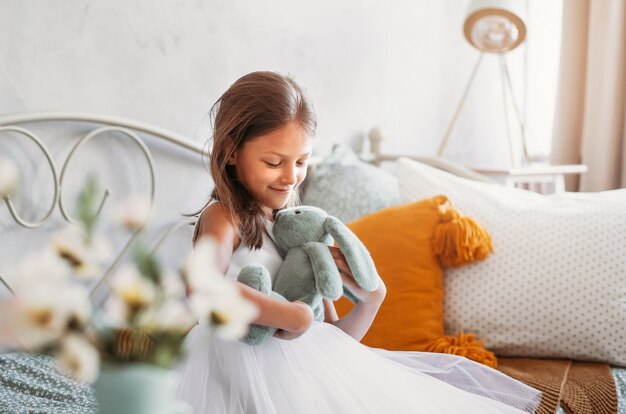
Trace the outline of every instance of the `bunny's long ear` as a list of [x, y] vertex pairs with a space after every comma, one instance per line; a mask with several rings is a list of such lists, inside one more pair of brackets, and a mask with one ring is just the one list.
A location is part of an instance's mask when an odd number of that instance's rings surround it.
[[372, 259], [369, 253], [363, 244], [354, 234], [351, 230], [335, 217], [327, 216], [324, 226], [326, 231], [331, 235], [338, 245], [346, 260], [357, 284], [363, 289], [370, 292], [377, 289], [379, 282], [376, 269]]

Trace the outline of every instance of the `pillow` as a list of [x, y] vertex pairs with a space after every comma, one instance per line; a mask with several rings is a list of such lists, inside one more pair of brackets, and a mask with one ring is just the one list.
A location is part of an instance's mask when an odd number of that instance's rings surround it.
[[317, 166], [311, 176], [307, 178], [304, 193], [303, 204], [320, 207], [331, 215], [336, 217], [345, 223], [386, 207], [400, 204], [400, 198], [397, 179], [391, 173], [361, 161], [351, 149], [342, 145], [337, 145], [330, 156]]
[[626, 366], [626, 189], [596, 193], [564, 193], [547, 196], [523, 190], [462, 179], [408, 159], [400, 159], [397, 166], [401, 195], [406, 202], [445, 192], [455, 206], [481, 223], [491, 233], [494, 252], [487, 260], [447, 271], [444, 281], [446, 331], [472, 330], [484, 339], [488, 348], [503, 356], [563, 358], [606, 362]]
[[[436, 337], [441, 337], [444, 332], [442, 271], [431, 251], [431, 241], [435, 228], [439, 221], [439, 206], [446, 197], [436, 197], [423, 201], [387, 208], [347, 224], [368, 249], [387, 288], [387, 295], [371, 327], [362, 341], [367, 346], [395, 350], [425, 350], [428, 341]], [[340, 317], [348, 313], [353, 305], [347, 299], [343, 298], [334, 304]]]

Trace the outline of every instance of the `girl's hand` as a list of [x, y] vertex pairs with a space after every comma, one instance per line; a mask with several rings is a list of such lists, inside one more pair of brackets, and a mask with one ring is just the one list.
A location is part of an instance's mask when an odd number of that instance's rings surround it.
[[367, 292], [358, 286], [355, 281], [353, 275], [343, 254], [338, 247], [328, 246], [332, 256], [336, 264], [342, 278], [343, 284], [363, 302], [363, 303], [375, 305], [380, 305], [383, 301], [386, 294], [386, 288], [381, 278], [377, 275], [379, 281], [379, 285], [377, 289], [371, 292]]
[[273, 336], [280, 339], [285, 340], [292, 340], [297, 338], [303, 334], [305, 332], [290, 332], [285, 330], [279, 329], [278, 329]]
[[314, 316], [311, 307], [305, 303], [301, 301], [296, 301], [290, 304], [294, 306], [294, 312], [299, 313], [298, 318], [300, 322], [295, 330], [291, 331], [286, 330], [282, 329], [278, 329], [273, 336], [280, 339], [287, 340], [291, 340], [297, 338], [307, 331], [310, 327], [313, 321]]

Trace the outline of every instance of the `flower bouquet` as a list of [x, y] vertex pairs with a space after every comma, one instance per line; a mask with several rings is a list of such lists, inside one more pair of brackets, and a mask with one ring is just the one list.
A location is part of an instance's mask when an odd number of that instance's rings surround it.
[[[54, 234], [43, 250], [20, 259], [15, 271], [16, 278], [10, 288], [12, 295], [0, 301], [0, 351], [14, 351], [18, 349], [28, 352], [54, 355], [60, 370], [83, 382], [96, 382], [96, 392], [101, 412], [120, 412], [122, 405], [125, 412], [160, 412], [165, 404], [173, 403], [175, 379], [169, 369], [183, 354], [183, 338], [197, 322], [209, 325], [214, 333], [223, 338], [236, 339], [244, 335], [249, 324], [256, 315], [256, 308], [241, 296], [235, 284], [225, 279], [214, 263], [215, 249], [213, 242], [205, 238], [199, 240], [180, 271], [163, 269], [158, 259], [138, 241], [134, 241], [132, 260], [120, 264], [108, 280], [110, 292], [100, 309], [95, 309], [91, 301], [88, 286], [93, 278], [101, 274], [111, 258], [111, 247], [105, 238], [97, 232], [96, 184], [94, 179], [90, 179], [80, 195], [78, 202], [79, 225], [71, 225]], [[150, 203], [136, 198], [120, 206], [119, 222], [130, 231], [139, 232], [146, 225], [150, 211]], [[147, 390], [148, 383], [155, 383]]]

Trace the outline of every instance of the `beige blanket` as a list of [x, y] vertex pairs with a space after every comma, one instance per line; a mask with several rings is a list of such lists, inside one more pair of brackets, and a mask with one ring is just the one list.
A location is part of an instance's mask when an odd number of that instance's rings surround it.
[[595, 363], [587, 363], [563, 360], [528, 359], [523, 358], [498, 358], [498, 369], [502, 372], [527, 384], [543, 392], [541, 404], [536, 413], [541, 414], [554, 414], [560, 403], [568, 414], [616, 414], [618, 406], [616, 388], [610, 368], [607, 364]]

